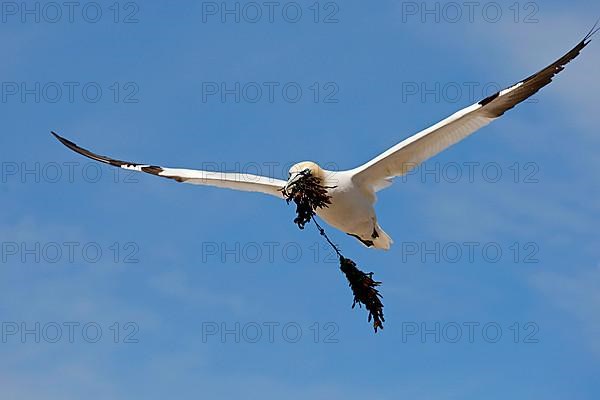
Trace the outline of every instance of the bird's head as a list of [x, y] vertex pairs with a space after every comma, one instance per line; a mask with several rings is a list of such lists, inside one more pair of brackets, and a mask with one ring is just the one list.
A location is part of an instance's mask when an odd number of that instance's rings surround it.
[[309, 174], [316, 177], [320, 179], [324, 179], [324, 174], [322, 169], [316, 163], [309, 161], [303, 161], [292, 166], [289, 171], [289, 179], [293, 179], [295, 175], [303, 175]]
[[284, 189], [285, 190], [289, 188], [292, 185], [299, 179], [307, 175], [311, 175], [323, 181], [325, 177], [325, 174], [322, 168], [315, 163], [310, 161], [306, 161], [295, 164], [289, 170], [289, 176], [288, 181]]

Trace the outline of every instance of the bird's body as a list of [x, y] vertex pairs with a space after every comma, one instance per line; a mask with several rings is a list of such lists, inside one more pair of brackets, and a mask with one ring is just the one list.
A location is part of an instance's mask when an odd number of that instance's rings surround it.
[[375, 192], [371, 188], [357, 184], [353, 179], [353, 171], [331, 171], [320, 168], [315, 162], [302, 162], [297, 164], [290, 169], [290, 178], [295, 174], [307, 170], [313, 175], [319, 178], [322, 184], [327, 190], [331, 203], [328, 207], [321, 208], [316, 210], [317, 215], [331, 226], [356, 238], [367, 246], [386, 250], [390, 248], [392, 240], [378, 224], [374, 206], [376, 198]]
[[371, 195], [348, 180], [348, 186], [334, 189], [330, 189], [329, 193], [332, 197], [330, 206], [317, 211], [317, 215], [327, 222], [330, 225], [356, 238], [368, 247], [372, 247], [380, 249], [388, 250], [393, 242], [389, 236], [379, 225]]
[[518, 83], [457, 112], [436, 124], [406, 139], [364, 164], [354, 169], [345, 171], [326, 171], [313, 162], [302, 162], [291, 167], [288, 181], [268, 177], [246, 174], [224, 173], [187, 169], [164, 168], [159, 166], [121, 161], [93, 153], [54, 133], [57, 139], [71, 149], [89, 158], [121, 168], [143, 172], [181, 182], [221, 187], [245, 191], [259, 192], [283, 198], [283, 191], [304, 172], [309, 172], [320, 179], [322, 185], [327, 188], [331, 203], [329, 207], [318, 209], [317, 214], [330, 225], [356, 238], [366, 246], [381, 249], [389, 249], [392, 241], [379, 225], [375, 211], [376, 193], [390, 185], [393, 178], [407, 173], [423, 162], [467, 137], [488, 124], [550, 83], [556, 74], [562, 71], [568, 63], [578, 56], [597, 30], [595, 25], [588, 35], [571, 50], [552, 64]]

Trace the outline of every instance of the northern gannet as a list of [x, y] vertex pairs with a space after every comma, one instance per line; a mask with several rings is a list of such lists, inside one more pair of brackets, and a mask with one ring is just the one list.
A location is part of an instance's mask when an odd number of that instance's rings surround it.
[[290, 168], [288, 181], [250, 174], [228, 173], [163, 167], [146, 164], [122, 161], [96, 154], [83, 148], [53, 132], [52, 133], [60, 142], [72, 150], [94, 160], [124, 169], [143, 172], [181, 182], [269, 194], [284, 199], [282, 190], [307, 172], [321, 179], [323, 186], [327, 187], [331, 200], [329, 207], [317, 210], [317, 214], [330, 225], [360, 240], [365, 246], [388, 250], [393, 242], [379, 224], [374, 207], [377, 192], [392, 184], [392, 178], [406, 174], [423, 162], [455, 144], [493, 121], [549, 84], [556, 75], [586, 47], [593, 35], [599, 30], [598, 21], [583, 40], [561, 58], [535, 74], [462, 110], [397, 144], [366, 163], [352, 170], [338, 171], [329, 171], [310, 161], [299, 162]]

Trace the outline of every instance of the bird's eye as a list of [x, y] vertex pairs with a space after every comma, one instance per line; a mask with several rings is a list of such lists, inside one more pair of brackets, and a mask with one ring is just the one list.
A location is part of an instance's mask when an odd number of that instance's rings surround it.
[[292, 174], [290, 171], [288, 174], [291, 179]]

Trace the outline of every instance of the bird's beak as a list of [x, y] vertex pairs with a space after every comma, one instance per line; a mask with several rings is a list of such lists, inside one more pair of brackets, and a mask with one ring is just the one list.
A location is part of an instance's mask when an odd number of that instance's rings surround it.
[[297, 173], [289, 179], [287, 183], [284, 187], [283, 189], [283, 193], [287, 195], [288, 193], [288, 189], [294, 186], [295, 183], [303, 176], [302, 173]]

